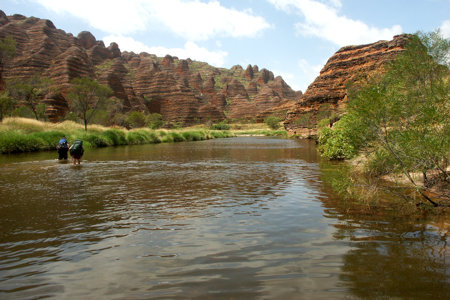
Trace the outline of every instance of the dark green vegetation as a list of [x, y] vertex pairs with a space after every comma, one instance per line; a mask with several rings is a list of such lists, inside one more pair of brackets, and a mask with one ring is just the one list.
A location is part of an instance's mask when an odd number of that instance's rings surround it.
[[69, 94], [70, 103], [70, 107], [71, 111], [75, 113], [79, 118], [83, 120], [85, 129], [87, 132], [87, 126], [90, 121], [95, 114], [101, 107], [105, 105], [106, 101], [112, 93], [111, 89], [98, 83], [97, 81], [87, 78], [76, 78], [72, 80], [72, 86], [71, 91]]
[[[380, 178], [388, 175], [412, 186], [421, 196], [417, 199], [405, 196], [407, 200], [417, 203], [420, 199], [424, 199], [433, 206], [439, 206], [439, 196], [444, 197], [450, 183], [448, 174], [450, 146], [449, 55], [450, 41], [441, 37], [438, 31], [426, 34], [420, 33], [412, 36], [405, 51], [388, 66], [383, 76], [365, 77], [348, 87], [349, 93], [349, 101], [346, 114], [330, 129], [325, 121], [319, 132], [319, 150], [322, 155], [330, 159], [350, 159], [358, 156], [363, 163], [363, 168], [353, 167], [353, 172], [358, 171], [358, 179], [346, 177], [354, 181], [354, 186], [381, 184]], [[431, 191], [436, 193], [438, 188], [438, 195], [430, 196]], [[363, 174], [366, 182], [362, 183], [361, 174]], [[352, 187], [348, 186], [344, 190]]]
[[106, 128], [98, 125], [90, 126], [87, 133], [82, 126], [71, 121], [67, 121], [57, 124], [42, 122], [30, 119], [16, 118], [4, 119], [0, 127], [0, 153], [11, 153], [28, 152], [48, 150], [55, 150], [58, 142], [61, 137], [65, 135], [68, 139], [69, 143], [77, 139], [83, 140], [86, 148], [92, 148], [112, 146], [145, 144], [169, 142], [197, 141], [218, 138], [224, 138], [233, 136], [233, 132], [200, 129], [182, 130], [153, 130], [148, 128], [144, 128], [129, 130], [117, 128]]
[[226, 123], [228, 122], [223, 121], [224, 122], [220, 122], [216, 124], [212, 124], [210, 128], [213, 130], [230, 130], [230, 125]]
[[280, 125], [281, 119], [276, 116], [269, 116], [264, 119], [264, 123], [266, 123], [272, 130], [276, 130], [280, 128]]

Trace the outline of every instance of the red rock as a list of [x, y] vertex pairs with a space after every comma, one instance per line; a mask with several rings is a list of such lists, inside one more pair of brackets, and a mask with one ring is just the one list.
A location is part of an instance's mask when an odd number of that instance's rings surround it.
[[261, 68], [260, 74], [258, 79], [258, 83], [262, 84], [267, 84], [270, 80], [274, 80], [274, 74], [270, 71], [266, 70], [268, 69], [263, 68], [262, 70]]
[[147, 53], [121, 52], [118, 44], [112, 43], [107, 48], [102, 41], [97, 41], [91, 33], [84, 31], [76, 37], [56, 28], [51, 21], [17, 15], [8, 17], [0, 10], [0, 39], [10, 34], [17, 42], [16, 56], [10, 61], [6, 61], [0, 66], [2, 71], [0, 79], [16, 77], [27, 79], [38, 73], [53, 80], [55, 86], [61, 92], [58, 96], [52, 95], [43, 101], [49, 106], [47, 112], [51, 120], [56, 120], [64, 114], [70, 100], [64, 98], [70, 88], [70, 81], [77, 77], [87, 77], [95, 79], [111, 88], [115, 96], [122, 101], [124, 112], [134, 109], [144, 111], [161, 113], [165, 121], [192, 124], [199, 120], [203, 122], [221, 120], [228, 118], [245, 118], [252, 119], [261, 114], [267, 114], [277, 111], [279, 106], [295, 101], [296, 94], [280, 79], [274, 80], [272, 72], [249, 65], [245, 72], [239, 64], [230, 69], [216, 68], [204, 63], [188, 59], [182, 60], [167, 54], [163, 59]]
[[117, 43], [113, 42], [112, 42], [108, 48], [108, 49], [112, 54], [112, 58], [116, 58], [121, 57], [121, 52]]
[[252, 66], [249, 64], [245, 71], [244, 76], [245, 77], [248, 79], [250, 79], [250, 80], [254, 78], [254, 74]]
[[[379, 41], [375, 43], [364, 45], [343, 47], [331, 57], [321, 71], [320, 74], [301, 97], [299, 101], [295, 106], [288, 114], [284, 125], [288, 132], [299, 134], [306, 136], [314, 135], [318, 132], [316, 125], [318, 121], [316, 117], [317, 113], [325, 106], [332, 111], [338, 114], [342, 114], [347, 98], [346, 84], [362, 75], [369, 76], [372, 74], [383, 72], [384, 66], [404, 50], [406, 43], [408, 39], [408, 35], [397, 35], [390, 41]], [[305, 114], [311, 115], [311, 122], [307, 126], [296, 121]]]
[[0, 10], [0, 25], [4, 25], [9, 22], [9, 20], [4, 12]]
[[97, 45], [97, 43], [96, 39], [90, 32], [86, 31], [83, 31], [78, 34], [78, 38], [82, 47], [86, 49], [89, 49], [96, 45]]

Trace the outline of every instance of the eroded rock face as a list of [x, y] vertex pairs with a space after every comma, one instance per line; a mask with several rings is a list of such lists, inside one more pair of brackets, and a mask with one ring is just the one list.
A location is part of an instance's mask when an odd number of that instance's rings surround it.
[[241, 66], [237, 65], [228, 70], [216, 68], [204, 63], [189, 59], [183, 60], [167, 54], [163, 59], [147, 53], [121, 52], [118, 44], [112, 43], [107, 47], [89, 32], [83, 31], [76, 37], [56, 28], [51, 21], [32, 17], [28, 18], [22, 15], [6, 16], [0, 9], [0, 39], [10, 35], [16, 40], [17, 46], [16, 55], [11, 59], [0, 62], [0, 80], [17, 77], [26, 79], [38, 74], [50, 78], [59, 92], [47, 96], [44, 101], [47, 105], [47, 113], [50, 119], [56, 121], [68, 110], [70, 99], [67, 98], [71, 80], [77, 77], [88, 77], [96, 80], [112, 89], [115, 97], [121, 99], [124, 111], [137, 110], [160, 113], [165, 121], [181, 123], [187, 125], [199, 122], [216, 121], [227, 119], [248, 119], [261, 118], [266, 115], [277, 113], [283, 117], [287, 111], [286, 106], [293, 106], [300, 93], [293, 91], [280, 77], [274, 78], [273, 72], [250, 65], [244, 70]]
[[299, 102], [295, 106], [288, 114], [284, 126], [289, 133], [305, 136], [305, 137], [314, 135], [318, 132], [316, 126], [320, 118], [332, 112], [339, 116], [343, 113], [347, 98], [347, 92], [346, 87], [347, 83], [356, 80], [358, 76], [369, 76], [372, 74], [383, 72], [384, 66], [404, 50], [408, 39], [408, 35], [397, 35], [390, 41], [379, 41], [375, 43], [364, 45], [343, 47], [331, 57], [321, 71], [320, 74], [301, 97]]

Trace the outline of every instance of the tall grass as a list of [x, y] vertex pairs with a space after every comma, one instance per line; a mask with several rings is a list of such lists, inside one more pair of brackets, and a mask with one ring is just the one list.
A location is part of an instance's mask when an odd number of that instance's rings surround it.
[[209, 139], [231, 137], [233, 133], [226, 131], [219, 131], [202, 129], [184, 130], [154, 130], [146, 128], [127, 130], [123, 128], [109, 128], [97, 125], [88, 126], [88, 131], [84, 132], [84, 127], [80, 124], [71, 121], [67, 121], [60, 123], [49, 123], [23, 118], [6, 118], [0, 125], [0, 153], [12, 153], [42, 151], [55, 149], [60, 138], [65, 136], [70, 143], [77, 139], [83, 139], [85, 148], [97, 148], [102, 147], [126, 145], [149, 144], [173, 142], [198, 141]]

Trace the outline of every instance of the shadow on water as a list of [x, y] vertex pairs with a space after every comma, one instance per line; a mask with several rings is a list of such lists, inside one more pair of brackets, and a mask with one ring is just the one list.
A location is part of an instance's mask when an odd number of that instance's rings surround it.
[[[328, 197], [322, 200], [324, 208], [324, 216], [332, 220], [335, 230], [332, 236], [335, 241], [347, 241], [350, 248], [342, 257], [342, 267], [339, 277], [343, 284], [354, 296], [364, 299], [392, 299], [446, 299], [450, 293], [449, 253], [447, 249], [449, 224], [446, 216], [432, 216], [420, 219], [416, 216], [399, 216], [394, 210], [361, 210], [349, 209], [347, 202], [330, 193]], [[328, 183], [337, 173], [334, 165], [327, 162], [321, 162], [322, 176], [332, 176], [326, 179]], [[324, 189], [331, 189], [326, 185]]]
[[267, 138], [234, 138], [201, 142], [108, 148], [87, 151], [81, 167], [57, 163], [49, 153], [3, 159], [0, 168], [0, 297], [27, 298], [52, 297], [75, 298], [174, 298], [342, 298], [350, 296], [369, 298], [385, 297], [428, 298], [445, 296], [448, 291], [448, 269], [445, 233], [426, 223], [418, 223], [372, 216], [350, 216], [339, 210], [338, 199], [320, 180], [321, 170], [314, 144], [309, 142]]

